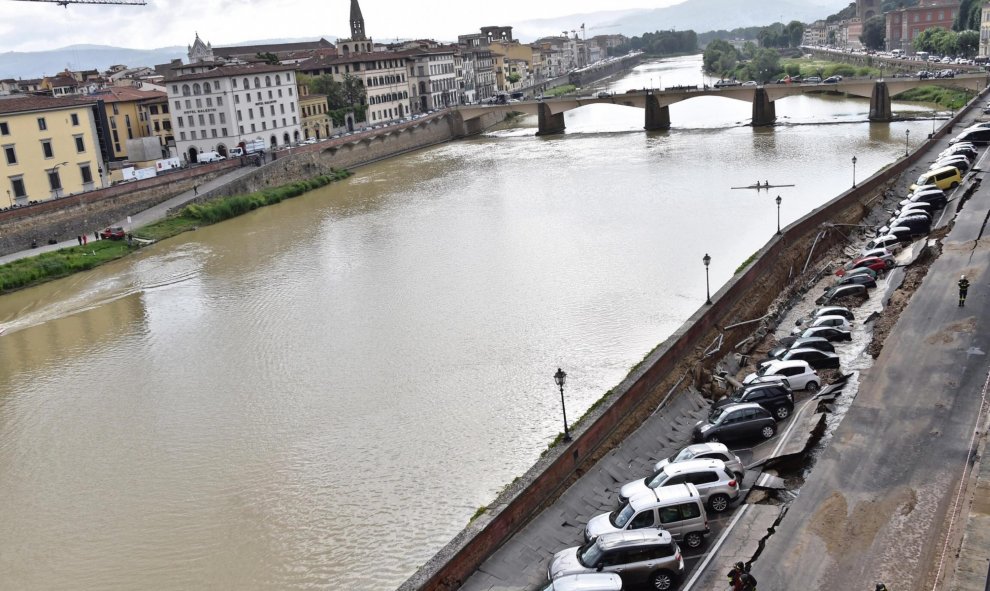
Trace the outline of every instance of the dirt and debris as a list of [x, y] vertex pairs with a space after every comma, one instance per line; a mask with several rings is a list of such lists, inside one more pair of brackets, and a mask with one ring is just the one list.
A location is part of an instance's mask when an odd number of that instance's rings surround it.
[[876, 359], [882, 350], [886, 337], [896, 323], [901, 313], [908, 304], [914, 293], [921, 284], [931, 265], [941, 252], [941, 238], [948, 231], [944, 228], [934, 233], [933, 237], [938, 239], [933, 246], [926, 248], [917, 261], [907, 269], [903, 280], [898, 289], [893, 292], [887, 304], [873, 324], [873, 340], [867, 348], [867, 353]]

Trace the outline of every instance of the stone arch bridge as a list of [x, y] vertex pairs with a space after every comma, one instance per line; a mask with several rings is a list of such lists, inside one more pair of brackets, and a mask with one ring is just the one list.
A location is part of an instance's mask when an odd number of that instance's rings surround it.
[[880, 122], [892, 120], [891, 97], [910, 89], [926, 85], [965, 89], [979, 92], [988, 86], [988, 76], [982, 73], [962, 75], [952, 78], [927, 79], [899, 78], [885, 80], [855, 79], [832, 84], [770, 84], [763, 86], [739, 86], [723, 88], [677, 88], [665, 90], [642, 90], [604, 97], [564, 98], [524, 101], [503, 105], [474, 105], [457, 107], [469, 134], [481, 132], [480, 117], [488, 113], [511, 111], [537, 115], [539, 123], [538, 135], [561, 134], [565, 129], [563, 113], [589, 104], [614, 104], [645, 109], [645, 130], [661, 130], [670, 128], [669, 105], [701, 96], [718, 96], [752, 103], [752, 126], [771, 126], [776, 119], [774, 102], [790, 96], [819, 92], [839, 92], [851, 95], [870, 98], [870, 120]]

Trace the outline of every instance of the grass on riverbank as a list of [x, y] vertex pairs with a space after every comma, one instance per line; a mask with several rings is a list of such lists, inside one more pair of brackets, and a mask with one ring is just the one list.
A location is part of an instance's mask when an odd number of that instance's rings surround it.
[[799, 74], [803, 77], [818, 76], [825, 78], [835, 75], [847, 77], [867, 77], [872, 75], [875, 79], [880, 76], [880, 70], [872, 67], [857, 67], [849, 64], [820, 60], [798, 59], [782, 59], [780, 63], [781, 69], [791, 75]]
[[544, 97], [555, 97], [570, 93], [577, 89], [577, 85], [567, 84], [550, 89], [543, 94]]
[[126, 255], [136, 248], [128, 245], [126, 241], [101, 240], [92, 242], [85, 246], [76, 246], [42, 254], [0, 265], [0, 293], [4, 293], [39, 283], [65, 277], [78, 272], [86, 271]]
[[975, 92], [960, 89], [946, 88], [935, 86], [921, 86], [901, 93], [891, 98], [902, 101], [934, 103], [946, 108], [954, 110], [962, 108], [975, 96]]
[[332, 170], [330, 174], [316, 177], [244, 195], [225, 197], [187, 206], [181, 210], [179, 214], [141, 228], [132, 232], [136, 237], [149, 240], [161, 240], [195, 228], [220, 222], [243, 214], [258, 208], [276, 204], [284, 200], [301, 195], [309, 191], [348, 177], [352, 174], [346, 170]]
[[[350, 170], [331, 170], [330, 174], [320, 176], [248, 194], [221, 198], [185, 207], [176, 216], [136, 229], [131, 233], [137, 238], [157, 241], [203, 226], [233, 218], [258, 208], [272, 205], [350, 176]], [[85, 271], [127, 255], [138, 247], [128, 245], [125, 241], [93, 241], [85, 246], [69, 247], [0, 265], [0, 294], [64, 277], [78, 272]]]

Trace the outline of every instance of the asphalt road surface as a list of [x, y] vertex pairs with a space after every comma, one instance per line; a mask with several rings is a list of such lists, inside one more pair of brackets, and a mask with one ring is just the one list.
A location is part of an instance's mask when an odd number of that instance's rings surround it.
[[[983, 235], [990, 210], [990, 187], [983, 187], [965, 204], [937, 259], [887, 339], [875, 366], [864, 373], [858, 395], [780, 526], [752, 567], [762, 590], [818, 589], [871, 590], [882, 580], [891, 590], [932, 589], [938, 574], [951, 568], [951, 555], [943, 562], [945, 539], [982, 406], [990, 345], [990, 329], [987, 325], [990, 249]], [[958, 307], [956, 283], [964, 272], [972, 283], [965, 307]]]

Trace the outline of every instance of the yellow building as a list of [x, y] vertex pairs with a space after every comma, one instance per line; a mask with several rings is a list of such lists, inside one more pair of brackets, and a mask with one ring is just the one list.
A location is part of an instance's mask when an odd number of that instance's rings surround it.
[[0, 194], [0, 203], [5, 207], [12, 205], [25, 205], [31, 201], [42, 201], [102, 187], [101, 176], [105, 168], [98, 139], [99, 115], [96, 101], [79, 97], [56, 98], [31, 96], [0, 99], [0, 178], [5, 186]]
[[314, 138], [319, 139], [329, 137], [332, 124], [328, 111], [327, 95], [321, 94], [311, 94], [308, 87], [304, 82], [298, 85], [299, 108], [301, 116], [301, 128], [305, 139]]
[[[171, 124], [167, 114], [167, 93], [158, 91], [146, 91], [128, 87], [109, 87], [92, 96], [104, 101], [107, 119], [110, 126], [109, 148], [113, 154], [113, 160], [124, 160], [128, 159], [127, 146], [127, 139], [158, 136], [162, 146], [167, 145], [162, 120], [161, 105], [165, 106], [166, 112], [163, 119], [169, 120], [167, 136], [171, 136]], [[150, 111], [152, 104], [157, 106], [159, 126], [163, 130], [158, 133], [153, 132], [154, 127]]]
[[170, 145], [174, 145], [174, 137], [169, 110], [168, 99], [166, 93], [160, 93], [162, 97], [156, 98], [150, 98], [142, 101], [140, 105], [144, 112], [146, 117], [145, 124], [146, 124], [145, 135], [158, 137], [160, 145], [164, 148]]

